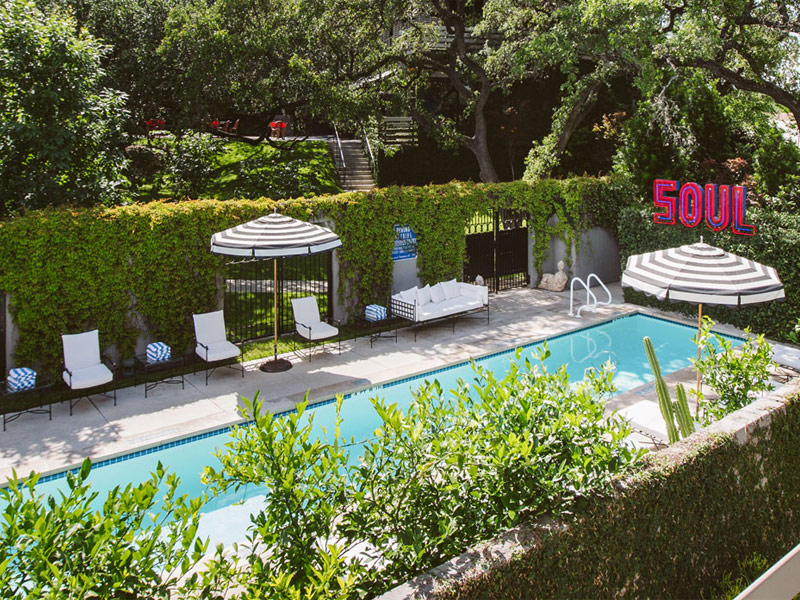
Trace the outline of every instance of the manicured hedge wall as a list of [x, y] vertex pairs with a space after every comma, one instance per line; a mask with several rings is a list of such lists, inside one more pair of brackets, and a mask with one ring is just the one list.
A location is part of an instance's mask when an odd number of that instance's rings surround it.
[[772, 564], [800, 541], [800, 449], [796, 439], [800, 426], [800, 403], [796, 397], [768, 429], [759, 430], [748, 443], [740, 447], [730, 435], [707, 439], [684, 456], [673, 449], [648, 456], [647, 468], [624, 483], [612, 498], [596, 498], [565, 531], [545, 535], [540, 546], [514, 557], [509, 563], [472, 580], [436, 594], [437, 599], [450, 600], [564, 598], [708, 598], [718, 591], [723, 575], [740, 571], [737, 563], [758, 553]]
[[[756, 208], [748, 211], [746, 220], [756, 226], [755, 236], [734, 235], [728, 231], [716, 233], [704, 225], [691, 229], [680, 226], [653, 224], [653, 207], [643, 208], [627, 207], [619, 218], [618, 237], [623, 268], [629, 255], [697, 242], [701, 237], [708, 243], [775, 268], [786, 287], [786, 302], [774, 302], [733, 309], [720, 307], [704, 307], [704, 314], [708, 314], [718, 321], [732, 324], [742, 328], [750, 325], [754, 332], [763, 333], [772, 339], [786, 340], [800, 316], [800, 216], [766, 211]], [[661, 302], [637, 292], [625, 289], [625, 299], [630, 302], [684, 312], [689, 315], [697, 315], [697, 306], [693, 304]]]
[[[10, 307], [20, 333], [15, 355], [18, 363], [36, 365], [55, 373], [61, 360], [61, 335], [99, 327], [103, 348], [114, 344], [124, 356], [131, 353], [144, 320], [152, 336], [178, 348], [187, 348], [193, 340], [192, 314], [214, 309], [224, 260], [208, 251], [211, 234], [270, 212], [275, 205], [283, 213], [302, 219], [327, 219], [344, 241], [337, 253], [340, 263], [340, 290], [346, 290], [345, 301], [357, 306], [386, 299], [392, 280], [392, 252], [395, 224], [410, 224], [417, 232], [420, 260], [418, 265], [424, 280], [437, 280], [460, 275], [465, 251], [465, 226], [476, 210], [494, 207], [520, 208], [531, 211], [530, 226], [538, 233], [534, 259], [540, 265], [553, 234], [569, 242], [582, 225], [600, 224], [613, 230], [618, 209], [633, 199], [625, 185], [604, 179], [579, 178], [561, 181], [543, 181], [533, 185], [520, 182], [487, 185], [456, 182], [439, 186], [386, 188], [367, 193], [352, 193], [275, 202], [269, 199], [162, 203], [82, 210], [65, 208], [36, 211], [0, 225], [0, 288], [10, 295]], [[553, 228], [547, 226], [547, 217], [558, 213], [561, 223]]]

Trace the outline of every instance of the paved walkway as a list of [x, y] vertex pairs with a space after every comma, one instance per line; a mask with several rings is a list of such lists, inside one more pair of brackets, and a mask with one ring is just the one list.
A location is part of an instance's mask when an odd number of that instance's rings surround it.
[[[244, 379], [240, 371], [222, 368], [215, 372], [206, 387], [203, 372], [187, 376], [185, 391], [174, 385], [159, 385], [144, 398], [143, 386], [119, 389], [117, 407], [109, 400], [97, 397], [79, 402], [70, 418], [67, 404], [54, 405], [52, 422], [42, 415], [24, 414], [0, 434], [0, 481], [5, 481], [14, 468], [21, 477], [34, 470], [44, 474], [79, 464], [87, 455], [96, 461], [242, 421], [238, 412], [241, 397], [252, 398], [259, 389], [266, 409], [274, 413], [289, 410], [308, 393], [311, 401], [327, 399], [338, 393], [346, 393], [517, 345], [534, 341], [642, 308], [623, 303], [619, 285], [612, 285], [613, 304], [578, 318], [568, 316], [568, 292], [553, 293], [532, 289], [511, 290], [490, 297], [491, 321], [487, 326], [485, 319], [460, 319], [453, 332], [448, 323], [421, 328], [415, 344], [412, 328], [400, 329], [398, 341], [379, 338], [371, 349], [368, 337], [343, 342], [341, 355], [336, 354], [335, 345], [315, 354], [311, 362], [288, 354], [295, 366], [285, 373], [263, 373], [258, 368], [264, 359], [247, 363]], [[643, 399], [639, 394], [630, 401]]]

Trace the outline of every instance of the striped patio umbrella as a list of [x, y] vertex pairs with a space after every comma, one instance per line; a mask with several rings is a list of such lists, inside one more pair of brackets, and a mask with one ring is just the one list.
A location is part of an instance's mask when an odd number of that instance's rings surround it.
[[[621, 281], [622, 285], [661, 299], [675, 302], [682, 301], [698, 304], [698, 336], [701, 326], [703, 304], [737, 306], [784, 299], [784, 285], [780, 280], [775, 269], [701, 242], [637, 255], [629, 256]], [[697, 377], [697, 389], [701, 388], [699, 371]]]
[[[335, 233], [325, 227], [291, 218], [276, 212], [211, 235], [211, 253], [241, 257], [277, 259], [290, 256], [307, 255], [330, 251], [341, 245], [341, 240]], [[273, 260], [273, 280], [274, 359], [262, 365], [261, 370], [269, 372], [285, 371], [291, 368], [291, 361], [277, 358], [277, 340], [278, 334], [277, 313], [277, 260]]]
[[256, 258], [267, 258], [314, 254], [331, 250], [341, 245], [341, 239], [329, 229], [318, 225], [297, 220], [277, 212], [214, 234], [211, 239], [211, 251], [218, 254]]

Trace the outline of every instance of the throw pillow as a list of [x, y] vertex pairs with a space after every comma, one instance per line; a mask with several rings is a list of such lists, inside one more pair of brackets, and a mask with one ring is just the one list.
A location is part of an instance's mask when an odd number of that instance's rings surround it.
[[424, 287], [419, 289], [418, 288], [417, 298], [420, 306], [426, 305], [432, 301], [431, 296], [431, 288], [429, 284]]
[[438, 283], [430, 288], [431, 300], [434, 303], [439, 303], [445, 301], [445, 296], [444, 292], [440, 283]]
[[454, 278], [453, 280], [442, 282], [442, 288], [444, 292], [445, 299], [449, 300], [456, 297], [460, 296], [460, 292], [458, 284]]
[[404, 301], [411, 304], [417, 304], [417, 290], [419, 289], [415, 286], [407, 290], [400, 292], [400, 294]]

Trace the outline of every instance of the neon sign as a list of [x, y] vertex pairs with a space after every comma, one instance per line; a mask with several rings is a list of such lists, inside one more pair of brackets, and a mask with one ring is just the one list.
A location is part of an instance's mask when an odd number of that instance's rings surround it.
[[[704, 221], [708, 227], [715, 231], [721, 231], [730, 226], [734, 234], [753, 236], [755, 232], [755, 225], [745, 223], [746, 209], [746, 188], [742, 186], [708, 184], [704, 186], [691, 182], [681, 185], [675, 180], [656, 179], [653, 183], [654, 206], [663, 211], [654, 213], [654, 223], [676, 225], [676, 216], [684, 226], [694, 228]], [[677, 192], [677, 196], [667, 195]]]

